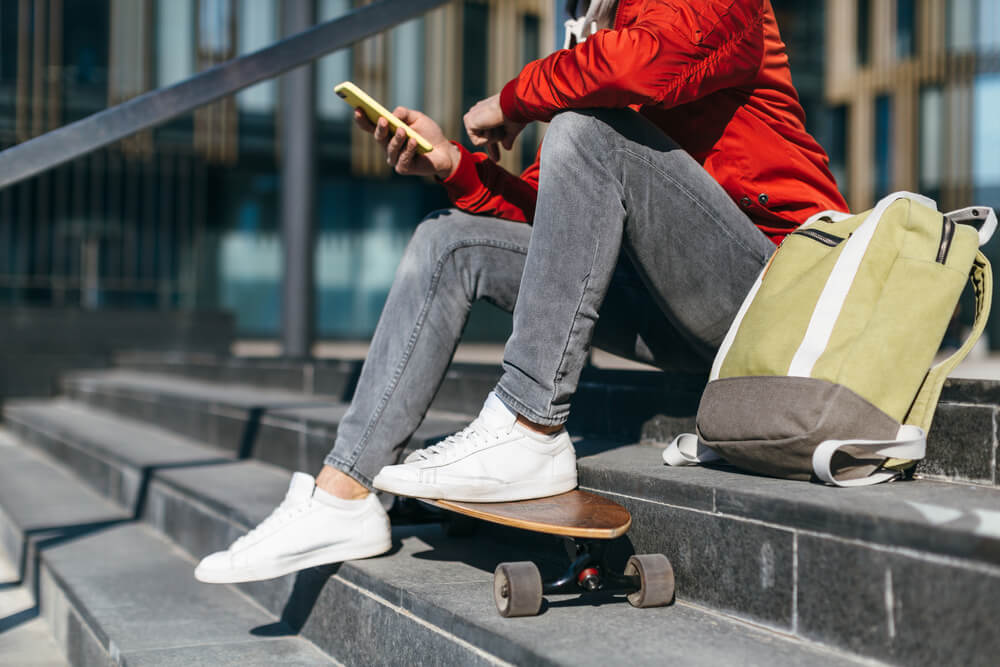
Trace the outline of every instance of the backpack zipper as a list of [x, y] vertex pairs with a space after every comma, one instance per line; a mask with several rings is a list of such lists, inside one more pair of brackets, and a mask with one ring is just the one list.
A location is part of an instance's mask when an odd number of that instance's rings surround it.
[[943, 217], [942, 235], [936, 259], [937, 263], [945, 264], [952, 240], [954, 235], [956, 223], [947, 216]]
[[793, 231], [792, 235], [801, 235], [819, 242], [830, 247], [835, 247], [845, 240], [840, 237], [821, 230], [810, 228]]

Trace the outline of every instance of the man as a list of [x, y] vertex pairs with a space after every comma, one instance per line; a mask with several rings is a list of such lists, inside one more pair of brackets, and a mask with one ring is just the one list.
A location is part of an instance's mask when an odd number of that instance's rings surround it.
[[[433, 151], [422, 155], [402, 131], [390, 135], [384, 120], [374, 127], [358, 113], [355, 120], [385, 147], [387, 161], [400, 174], [434, 174], [458, 208], [434, 214], [419, 225], [402, 261], [376, 331], [353, 400], [338, 429], [336, 442], [317, 478], [296, 472], [285, 500], [266, 521], [227, 549], [203, 559], [195, 574], [203, 582], [233, 582], [269, 578], [314, 565], [376, 555], [391, 548], [389, 521], [371, 489], [421, 497], [487, 501], [517, 500], [557, 494], [576, 486], [575, 454], [563, 424], [591, 343], [665, 368], [706, 369], [750, 286], [782, 237], [816, 211], [847, 208], [827, 168], [827, 157], [807, 132], [769, 0], [594, 0], [583, 19], [571, 23], [570, 47], [527, 65], [500, 93], [475, 105], [464, 117], [468, 136], [495, 158], [530, 121], [551, 121], [537, 161], [518, 177], [505, 171], [484, 153], [473, 154], [446, 139], [437, 124], [419, 112], [400, 108], [394, 112], [431, 142]], [[513, 332], [505, 347], [502, 378], [469, 428], [392, 466], [427, 410], [456, 347], [472, 302], [484, 298], [514, 313]]]

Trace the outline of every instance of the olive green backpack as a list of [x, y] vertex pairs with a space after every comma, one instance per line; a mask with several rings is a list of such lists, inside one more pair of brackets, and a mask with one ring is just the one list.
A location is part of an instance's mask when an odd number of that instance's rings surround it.
[[[828, 211], [814, 216], [784, 240], [744, 301], [719, 350], [697, 413], [697, 434], [681, 434], [663, 453], [667, 464], [684, 465], [722, 458], [734, 465], [762, 474], [797, 479], [815, 479], [840, 486], [868, 485], [893, 479], [925, 454], [926, 437], [945, 378], [967, 354], [984, 329], [991, 305], [992, 281], [990, 264], [979, 249], [996, 229], [996, 215], [990, 207], [971, 207], [943, 215], [930, 198], [900, 191], [881, 200], [873, 210], [856, 215]], [[977, 299], [972, 333], [957, 352], [931, 368], [966, 282], [970, 280]]]

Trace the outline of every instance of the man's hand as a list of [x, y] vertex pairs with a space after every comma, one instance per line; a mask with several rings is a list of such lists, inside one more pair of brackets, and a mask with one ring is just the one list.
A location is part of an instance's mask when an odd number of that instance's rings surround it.
[[511, 149], [516, 138], [523, 128], [524, 124], [516, 123], [505, 118], [500, 105], [499, 93], [475, 104], [464, 116], [464, 123], [469, 137], [474, 146], [486, 146], [487, 152], [492, 159], [499, 160], [500, 155], [499, 144], [507, 150]]
[[385, 148], [387, 163], [398, 173], [404, 175], [434, 175], [442, 179], [448, 178], [457, 168], [462, 155], [457, 148], [448, 141], [438, 124], [421, 112], [397, 106], [393, 114], [424, 137], [432, 145], [433, 150], [423, 154], [418, 151], [416, 140], [409, 139], [404, 129], [399, 129], [394, 134], [385, 118], [380, 118], [377, 124], [371, 123], [362, 111], [356, 109], [354, 113], [355, 122], [362, 129], [372, 134], [375, 140]]

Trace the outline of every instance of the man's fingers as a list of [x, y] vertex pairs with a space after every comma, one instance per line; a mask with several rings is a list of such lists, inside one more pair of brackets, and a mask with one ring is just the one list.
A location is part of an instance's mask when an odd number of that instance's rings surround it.
[[407, 136], [404, 129], [399, 129], [392, 137], [387, 146], [387, 160], [388, 164], [395, 166], [399, 158], [401, 152], [406, 141]]
[[398, 118], [408, 125], [412, 124], [416, 119], [417, 112], [416, 112], [405, 107], [400, 106], [395, 108], [392, 113]]
[[409, 139], [400, 155], [395, 167], [396, 173], [406, 173], [412, 165], [416, 155], [417, 147], [417, 142], [413, 139]]
[[361, 129], [369, 133], [373, 133], [375, 131], [376, 127], [359, 108], [354, 110], [354, 121]]
[[487, 146], [487, 153], [489, 157], [495, 161], [500, 161], [500, 149], [498, 143], [488, 143]]
[[388, 123], [384, 118], [379, 118], [373, 134], [376, 141], [385, 144], [389, 139], [390, 135], [390, 131]]

